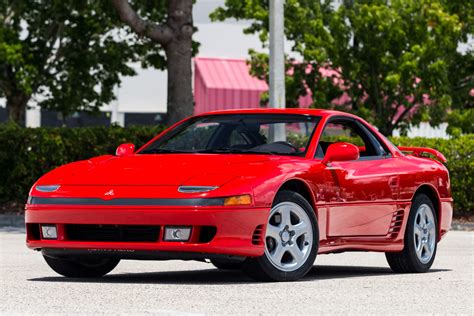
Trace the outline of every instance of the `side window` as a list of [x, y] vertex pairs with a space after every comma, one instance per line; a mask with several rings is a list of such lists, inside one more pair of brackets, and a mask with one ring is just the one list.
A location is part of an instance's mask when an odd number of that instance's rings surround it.
[[361, 127], [364, 131], [368, 135], [375, 147], [375, 148], [379, 155], [387, 156], [390, 152], [386, 146], [384, 145], [382, 145], [382, 143], [376, 135], [365, 126], [361, 123], [359, 123]]
[[373, 135], [369, 134], [365, 127], [362, 126], [351, 120], [337, 120], [339, 121], [334, 121], [327, 124], [324, 129], [317, 147], [316, 158], [323, 158], [329, 146], [334, 143], [339, 142], [347, 142], [359, 147], [360, 154], [360, 159], [364, 159], [366, 157], [375, 157], [380, 156], [384, 153], [381, 150], [382, 146], [377, 142]]

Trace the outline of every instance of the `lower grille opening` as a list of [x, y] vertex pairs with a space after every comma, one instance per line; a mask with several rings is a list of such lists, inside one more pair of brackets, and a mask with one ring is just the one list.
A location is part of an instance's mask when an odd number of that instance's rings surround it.
[[26, 225], [27, 235], [27, 240], [39, 240], [41, 239], [40, 230], [40, 224], [28, 224]]
[[157, 242], [159, 237], [160, 226], [133, 225], [85, 225], [69, 224], [65, 226], [65, 232], [68, 240], [77, 241], [88, 241], [111, 242]]
[[201, 226], [199, 236], [199, 238], [198, 242], [201, 243], [207, 243], [211, 241], [215, 236], [217, 231], [216, 227], [212, 226]]

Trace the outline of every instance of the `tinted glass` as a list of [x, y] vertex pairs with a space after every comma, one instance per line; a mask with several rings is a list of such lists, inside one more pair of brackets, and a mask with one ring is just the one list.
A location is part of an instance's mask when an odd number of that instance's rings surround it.
[[320, 119], [319, 117], [302, 115], [250, 114], [241, 114], [239, 115], [216, 115], [193, 118], [178, 126], [143, 149], [139, 154], [170, 153], [244, 153], [292, 155], [304, 155], [313, 133]]

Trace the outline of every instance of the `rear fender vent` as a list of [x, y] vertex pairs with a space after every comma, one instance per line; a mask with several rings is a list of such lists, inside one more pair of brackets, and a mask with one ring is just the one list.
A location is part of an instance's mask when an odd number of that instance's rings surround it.
[[263, 245], [263, 231], [264, 225], [258, 225], [255, 229], [253, 234], [252, 237], [252, 244], [257, 245]]
[[388, 231], [387, 237], [390, 238], [396, 238], [398, 235], [401, 229], [402, 224], [404, 215], [404, 211], [402, 210], [398, 210], [393, 213], [393, 215], [389, 230]]

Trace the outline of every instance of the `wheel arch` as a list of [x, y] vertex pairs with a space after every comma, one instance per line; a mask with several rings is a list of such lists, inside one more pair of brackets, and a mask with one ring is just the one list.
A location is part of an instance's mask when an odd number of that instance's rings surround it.
[[313, 209], [317, 218], [319, 218], [318, 215], [315, 198], [312, 190], [311, 190], [309, 185], [303, 180], [295, 178], [287, 180], [277, 189], [274, 200], [276, 196], [280, 191], [285, 190], [292, 191], [298, 193], [304, 197], [306, 199]]
[[440, 237], [441, 219], [442, 214], [441, 211], [441, 202], [439, 194], [437, 190], [433, 185], [429, 184], [421, 184], [417, 189], [413, 195], [411, 201], [412, 199], [412, 202], [416, 195], [421, 194], [425, 194], [430, 199], [433, 204], [435, 208], [435, 213], [437, 221], [438, 238], [438, 242], [440, 240], [441, 236]]

